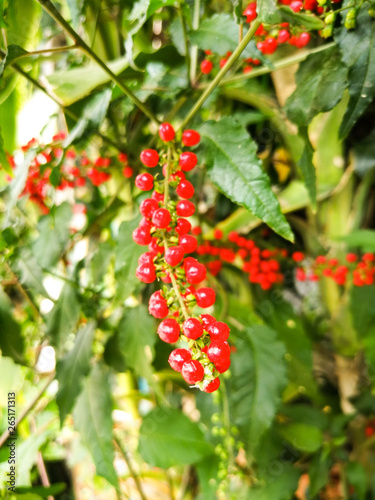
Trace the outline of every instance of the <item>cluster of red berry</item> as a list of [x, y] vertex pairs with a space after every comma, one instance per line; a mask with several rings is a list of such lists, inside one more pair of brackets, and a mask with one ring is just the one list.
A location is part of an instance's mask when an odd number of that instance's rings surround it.
[[[299, 267], [296, 271], [296, 278], [300, 281], [310, 280], [311, 281], [317, 281], [323, 276], [333, 279], [339, 285], [344, 286], [350, 278], [353, 286], [364, 286], [374, 284], [375, 274], [375, 255], [372, 253], [363, 253], [361, 260], [355, 253], [348, 253], [346, 256], [346, 264], [341, 264], [337, 258], [328, 258], [322, 255], [317, 256], [312, 266], [306, 267]], [[297, 256], [294, 260], [297, 262], [301, 262], [306, 258], [302, 252], [296, 252]]]
[[[153, 175], [147, 172], [139, 174], [135, 181], [136, 186], [143, 191], [153, 190], [152, 196], [143, 200], [140, 206], [140, 212], [143, 217], [133, 233], [133, 239], [137, 244], [148, 245], [149, 250], [140, 257], [136, 275], [142, 282], [151, 283], [157, 279], [172, 285], [169, 289], [167, 285], [152, 294], [149, 301], [149, 313], [162, 321], [157, 329], [160, 339], [168, 343], [184, 342], [186, 346], [172, 350], [169, 359], [169, 365], [175, 370], [180, 372], [187, 383], [198, 387], [205, 392], [212, 392], [218, 389], [220, 383], [219, 374], [225, 372], [230, 366], [229, 328], [227, 324], [217, 320], [209, 314], [193, 314], [189, 311], [196, 305], [202, 309], [211, 307], [215, 301], [215, 291], [210, 287], [204, 286], [196, 289], [195, 285], [201, 285], [206, 278], [207, 271], [204, 265], [189, 255], [197, 249], [197, 240], [191, 233], [191, 223], [186, 219], [194, 214], [195, 206], [190, 200], [194, 194], [194, 187], [186, 178], [185, 173], [190, 171], [197, 165], [198, 159], [194, 152], [182, 150], [175, 139], [175, 131], [169, 123], [162, 123], [159, 128], [159, 137], [167, 147], [160, 155], [155, 149], [145, 149], [140, 156], [141, 161], [148, 169], [162, 165], [164, 179], [159, 179], [159, 174]], [[200, 135], [195, 130], [184, 130], [181, 140], [182, 145], [191, 148], [200, 142]], [[174, 189], [174, 194], [170, 193], [170, 187]]]
[[[311, 34], [299, 26], [292, 26], [287, 22], [277, 25], [267, 25], [261, 24], [255, 33], [256, 46], [260, 52], [266, 55], [270, 55], [274, 53], [280, 45], [287, 43], [299, 49], [303, 48], [311, 41]], [[319, 16], [328, 11], [324, 0], [279, 0], [279, 3], [288, 6], [295, 12], [301, 12], [314, 13]], [[203, 74], [209, 74], [214, 68], [214, 64], [218, 62], [219, 67], [222, 68], [227, 62], [232, 52], [227, 52], [225, 56], [218, 56], [207, 50], [205, 53], [206, 57], [201, 63], [200, 69]], [[249, 24], [257, 18], [257, 14], [256, 10], [257, 6], [256, 2], [250, 2], [244, 10], [243, 14], [246, 18], [246, 23]], [[251, 72], [254, 66], [261, 64], [260, 60], [256, 58], [247, 58], [243, 60], [242, 70], [245, 74]], [[330, 27], [332, 23], [331, 18], [334, 17], [334, 12], [329, 12], [326, 16], [326, 20], [327, 26], [319, 34], [324, 37], [330, 36], [331, 32]], [[333, 5], [339, 3], [343, 0], [332, 0]]]
[[[73, 148], [64, 149], [62, 144], [66, 137], [66, 132], [60, 132], [53, 137], [51, 143], [45, 145], [39, 143], [36, 138], [31, 140], [21, 148], [24, 153], [31, 149], [35, 150], [35, 156], [30, 165], [24, 189], [20, 196], [28, 195], [30, 200], [39, 206], [44, 215], [49, 212], [48, 196], [52, 189], [51, 176], [52, 172], [58, 171], [59, 180], [56, 189], [61, 190], [68, 188], [82, 187], [86, 185], [87, 177], [94, 186], [99, 186], [109, 180], [111, 176], [107, 169], [113, 164], [113, 159], [106, 157], [100, 156], [93, 160], [89, 159], [85, 152], [79, 153]], [[129, 179], [133, 174], [133, 170], [128, 164], [128, 159], [126, 153], [119, 153], [117, 160], [123, 167], [123, 175]], [[9, 156], [9, 161], [13, 169], [17, 168], [14, 156]]]

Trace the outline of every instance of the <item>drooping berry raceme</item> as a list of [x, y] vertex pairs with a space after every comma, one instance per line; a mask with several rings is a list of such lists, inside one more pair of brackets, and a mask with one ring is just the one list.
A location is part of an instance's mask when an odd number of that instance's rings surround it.
[[[218, 376], [225, 371], [222, 366], [230, 366], [225, 352], [219, 362], [220, 372], [215, 363], [208, 356], [209, 347], [218, 342], [225, 346], [229, 335], [229, 327], [208, 314], [194, 315], [193, 309], [196, 304], [202, 308], [211, 307], [215, 301], [215, 293], [213, 289], [202, 285], [207, 275], [206, 267], [196, 259], [185, 255], [196, 251], [198, 243], [196, 237], [190, 234], [192, 227], [188, 218], [194, 214], [195, 206], [191, 199], [194, 195], [194, 187], [185, 177], [185, 173], [190, 171], [199, 163], [195, 153], [183, 150], [176, 141], [176, 134], [171, 124], [165, 122], [159, 126], [159, 137], [165, 145], [163, 150], [148, 149], [141, 152], [140, 158], [145, 167], [152, 168], [161, 165], [164, 179], [146, 172], [139, 174], [136, 178], [136, 186], [140, 189], [146, 191], [154, 189], [152, 195], [141, 202], [139, 211], [143, 217], [133, 233], [133, 240], [140, 245], [148, 245], [149, 250], [140, 257], [136, 275], [143, 283], [161, 282], [162, 289], [152, 294], [149, 301], [149, 313], [156, 318], [161, 320], [157, 332], [162, 341], [173, 344], [181, 340], [188, 344], [188, 348], [177, 348], [173, 350], [168, 359], [171, 368], [181, 372], [187, 384], [196, 385], [205, 392], [212, 392], [218, 389], [220, 382]], [[182, 146], [191, 147], [197, 145], [200, 140], [199, 133], [193, 130], [185, 130], [182, 135]], [[195, 285], [201, 286], [196, 290]]]

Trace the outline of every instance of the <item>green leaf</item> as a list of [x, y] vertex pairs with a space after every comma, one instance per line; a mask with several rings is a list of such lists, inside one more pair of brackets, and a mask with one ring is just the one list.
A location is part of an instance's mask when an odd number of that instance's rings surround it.
[[303, 13], [297, 13], [292, 10], [289, 6], [282, 6], [278, 8], [280, 13], [283, 21], [287, 22], [291, 25], [296, 25], [300, 27], [303, 27], [309, 30], [320, 30], [325, 27], [325, 23], [320, 19], [314, 15], [307, 14]]
[[38, 433], [33, 433], [25, 440], [18, 444], [17, 449], [17, 454], [19, 458], [19, 461], [17, 465], [17, 483], [26, 486], [31, 486], [30, 472], [36, 461], [38, 452], [42, 446], [47, 440], [51, 433], [51, 429]]
[[112, 88], [108, 88], [100, 92], [99, 92], [87, 99], [80, 113], [80, 118], [69, 134], [69, 136], [64, 143], [64, 147], [66, 147], [77, 142], [85, 137], [90, 137], [97, 131], [98, 131], [104, 120], [112, 97]]
[[277, 409], [281, 401], [281, 394], [287, 382], [285, 359], [284, 361], [285, 347], [277, 338], [276, 332], [267, 326], [255, 325], [251, 328], [247, 328], [244, 333], [244, 337], [236, 343], [237, 351], [233, 355], [231, 368], [232, 376], [228, 383], [230, 388], [230, 406], [233, 423], [239, 427], [251, 451], [256, 448], [262, 435], [271, 425]]
[[8, 174], [13, 177], [13, 171], [9, 163], [8, 158], [4, 149], [4, 143], [1, 131], [1, 126], [0, 128], [0, 165], [7, 173]]
[[238, 26], [231, 15], [223, 13], [219, 13], [203, 20], [200, 25], [198, 30], [192, 31], [189, 35], [191, 42], [203, 50], [210, 50], [215, 53], [220, 55], [224, 55], [229, 51], [233, 51], [237, 48], [238, 34]]
[[132, 294], [138, 282], [138, 280], [135, 275], [136, 269], [138, 266], [138, 259], [145, 249], [135, 243], [132, 238], [132, 233], [139, 223], [139, 216], [135, 219], [127, 222], [123, 222], [120, 227], [117, 242], [115, 256], [115, 275], [117, 283], [117, 295], [122, 298], [122, 300]]
[[104, 277], [108, 271], [110, 264], [112, 258], [114, 253], [114, 245], [110, 242], [106, 241], [99, 244], [98, 248], [92, 257], [88, 265], [88, 269], [90, 276], [90, 282], [95, 286], [101, 284]]
[[154, 354], [154, 345], [156, 341], [156, 330], [154, 321], [148, 312], [147, 307], [142, 304], [134, 308], [128, 309], [125, 313], [119, 325], [119, 343], [121, 350], [125, 357], [127, 367], [132, 368], [137, 375], [145, 377], [150, 381], [152, 377], [152, 367], [151, 365]]
[[163, 468], [167, 468], [180, 465], [193, 464], [201, 461], [204, 457], [212, 454], [213, 450], [212, 446], [206, 440], [203, 433], [197, 425], [191, 421], [182, 413], [174, 409], [164, 408], [154, 408], [143, 420], [140, 431], [139, 442], [139, 451], [143, 459], [150, 465]]
[[341, 60], [339, 51], [336, 46], [317, 54], [312, 54], [304, 61], [300, 65], [295, 78], [297, 87], [293, 94], [287, 99], [285, 107], [286, 112], [289, 118], [299, 126], [307, 126], [315, 115], [321, 112], [326, 112], [332, 109], [341, 99], [344, 91], [347, 86], [346, 79], [347, 69]]
[[90, 374], [86, 379], [84, 383], [83, 389], [77, 401], [73, 414], [75, 427], [79, 431], [82, 441], [89, 450], [94, 460], [97, 474], [107, 479], [113, 486], [117, 487], [118, 483], [118, 479], [113, 465], [114, 457], [114, 450], [112, 436], [112, 430], [113, 424], [111, 415], [112, 411], [112, 405], [111, 392], [108, 380], [108, 374], [98, 362], [94, 366]]
[[374, 330], [375, 324], [375, 310], [374, 306], [375, 302], [375, 285], [361, 287], [353, 286], [350, 291], [350, 308], [353, 320], [353, 325], [360, 337], [365, 336], [371, 328]]
[[0, 286], [0, 322], [2, 334], [0, 334], [0, 348], [2, 355], [11, 357], [16, 363], [24, 363], [24, 341], [21, 332], [21, 326], [17, 323], [13, 317], [11, 303], [7, 296]]
[[38, 486], [28, 487], [17, 486], [15, 491], [19, 494], [23, 494], [28, 493], [40, 496], [37, 498], [47, 498], [52, 495], [57, 495], [62, 492], [66, 489], [66, 483], [56, 483], [52, 485], [47, 487]]
[[362, 176], [375, 167], [375, 129], [373, 129], [363, 140], [354, 142], [354, 166], [357, 173]]
[[301, 472], [295, 467], [279, 460], [274, 460], [266, 468], [261, 470], [259, 476], [259, 487], [253, 486], [255, 487], [249, 489], [245, 497], [242, 498], [246, 500], [291, 500], [298, 487], [298, 482]]
[[322, 431], [318, 428], [314, 426], [301, 423], [293, 423], [280, 427], [280, 432], [285, 439], [290, 443], [297, 449], [305, 452], [312, 453], [318, 450], [322, 446], [323, 442], [323, 436]]
[[276, 0], [257, 0], [257, 9], [258, 17], [257, 19], [265, 23], [270, 24], [276, 24], [280, 22], [281, 18], [279, 10], [277, 7]]
[[68, 5], [70, 10], [72, 23], [75, 28], [79, 27], [83, 8], [84, 0], [67, 0]]
[[349, 69], [348, 76], [350, 97], [347, 109], [342, 123], [340, 129], [340, 137], [342, 138], [346, 136], [358, 119], [363, 113], [374, 98], [375, 94], [375, 24], [367, 12], [368, 8], [365, 4], [360, 10], [357, 17], [358, 27], [355, 29], [348, 30], [343, 26], [337, 30], [335, 38], [339, 46], [342, 56], [342, 61], [346, 64]]
[[301, 157], [298, 162], [298, 166], [301, 172], [311, 201], [312, 207], [315, 211], [316, 207], [316, 198], [317, 194], [316, 183], [316, 172], [315, 167], [313, 163], [313, 158], [314, 150], [310, 142], [306, 127], [306, 129], [300, 128], [300, 134], [304, 139], [304, 146], [303, 151]]
[[355, 498], [359, 500], [365, 500], [367, 491], [368, 477], [366, 471], [364, 467], [361, 463], [349, 461], [345, 465], [345, 472], [348, 482], [354, 487], [355, 491]]
[[332, 460], [327, 456], [327, 452], [323, 449], [321, 453], [315, 455], [312, 459], [309, 468], [309, 477], [310, 481], [309, 490], [310, 495], [314, 498], [319, 492], [329, 481], [329, 474], [332, 464]]
[[275, 195], [272, 191], [269, 178], [263, 170], [261, 162], [256, 154], [256, 146], [243, 127], [228, 117], [223, 117], [219, 122], [211, 121], [205, 123], [200, 129], [203, 144], [205, 149], [208, 174], [213, 183], [229, 198], [234, 202], [244, 206], [271, 227], [274, 231], [290, 241], [294, 241], [294, 236], [289, 225], [281, 211], [280, 206]]
[[11, 44], [12, 45], [8, 45], [6, 55], [4, 59], [0, 62], [0, 77], [1, 77], [5, 69], [13, 62], [18, 58], [23, 55], [28, 53], [26, 50], [21, 47], [17, 45]]
[[61, 426], [63, 425], [66, 415], [70, 413], [74, 405], [76, 399], [81, 391], [84, 377], [89, 373], [92, 348], [96, 325], [92, 322], [87, 324], [85, 327], [78, 331], [73, 348], [61, 359], [57, 362], [56, 369], [57, 378], [59, 385], [58, 391], [56, 397], [56, 401], [59, 409]]
[[69, 239], [70, 235], [69, 225], [72, 214], [71, 205], [65, 201], [64, 203], [58, 206], [54, 212], [45, 216], [41, 217], [38, 224], [39, 236], [35, 241], [33, 245], [33, 252], [41, 266], [47, 268], [56, 265]]
[[375, 230], [365, 229], [360, 229], [352, 231], [349, 235], [344, 236], [337, 239], [344, 242], [351, 248], [357, 248], [365, 252], [375, 252]]
[[66, 283], [63, 288], [58, 299], [53, 308], [48, 315], [46, 320], [47, 326], [47, 330], [46, 334], [50, 338], [53, 345], [59, 348], [61, 344], [65, 341], [67, 336], [74, 330], [78, 321], [80, 313], [80, 307], [76, 290], [71, 284]]
[[43, 285], [43, 274], [42, 269], [39, 264], [35, 257], [29, 248], [25, 247], [21, 251], [15, 263], [15, 269], [20, 278], [21, 283], [25, 285], [31, 289], [33, 293], [38, 293], [44, 297], [48, 297], [48, 294], [46, 290]]
[[197, 472], [199, 480], [200, 494], [201, 496], [197, 499], [206, 500], [217, 500], [217, 490], [219, 481], [217, 476], [220, 460], [218, 455], [214, 454], [206, 457], [203, 460], [194, 465]]

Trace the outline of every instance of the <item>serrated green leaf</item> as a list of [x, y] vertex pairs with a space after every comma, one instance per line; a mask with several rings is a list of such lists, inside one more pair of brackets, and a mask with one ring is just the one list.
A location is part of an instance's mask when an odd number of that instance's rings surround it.
[[119, 343], [121, 350], [125, 357], [126, 363], [128, 367], [133, 369], [137, 374], [151, 380], [152, 376], [152, 368], [151, 364], [154, 353], [154, 345], [156, 341], [156, 333], [155, 324], [146, 307], [142, 304], [134, 308], [128, 309], [125, 313], [120, 323], [118, 331], [119, 333]]
[[287, 382], [284, 345], [278, 340], [276, 332], [267, 326], [261, 325], [256, 325], [244, 331], [244, 336], [236, 344], [237, 350], [232, 356], [232, 363], [231, 368], [232, 376], [229, 381], [231, 418], [234, 424], [240, 428], [242, 434], [248, 445], [250, 450], [254, 450], [257, 446], [262, 435], [271, 425], [277, 409], [281, 401], [281, 394]]
[[83, 378], [89, 373], [92, 348], [92, 344], [95, 332], [95, 323], [88, 323], [88, 324], [77, 333], [73, 347], [62, 359], [58, 360], [56, 367], [56, 373], [59, 386], [56, 397], [56, 401], [59, 409], [61, 426], [63, 425], [66, 415], [70, 413], [74, 405], [76, 399], [81, 391], [82, 387]]
[[46, 319], [47, 327], [47, 336], [51, 339], [51, 343], [55, 346], [59, 348], [66, 338], [75, 328], [79, 318], [80, 312], [80, 307], [76, 290], [71, 284], [66, 283], [63, 288], [58, 299]]
[[307, 14], [303, 13], [297, 13], [292, 10], [289, 6], [282, 6], [278, 8], [280, 13], [283, 21], [287, 22], [291, 25], [297, 25], [300, 27], [304, 27], [309, 30], [320, 30], [325, 27], [325, 23], [320, 19], [314, 15]]
[[189, 36], [192, 43], [196, 45], [203, 50], [210, 50], [215, 53], [220, 55], [224, 55], [229, 51], [233, 51], [236, 49], [238, 40], [238, 26], [231, 15], [223, 13], [219, 13], [203, 20], [200, 25], [198, 30], [191, 32]]
[[[213, 448], [206, 440], [203, 433], [197, 425], [191, 421], [182, 413], [176, 410], [167, 408], [154, 408], [143, 420], [140, 431], [139, 442], [139, 451], [143, 459], [152, 466], [167, 468], [179, 465], [192, 464], [201, 461], [204, 457], [212, 454]], [[168, 442], [168, 446], [164, 445]]]
[[16, 363], [24, 363], [24, 341], [21, 332], [21, 327], [15, 320], [13, 316], [11, 303], [7, 296], [0, 286], [0, 323], [1, 327], [0, 342], [0, 348], [2, 355], [11, 357]]
[[80, 433], [82, 441], [89, 450], [94, 460], [97, 474], [107, 479], [113, 486], [117, 487], [118, 483], [118, 479], [113, 465], [114, 457], [114, 450], [112, 436], [112, 403], [111, 392], [108, 380], [108, 374], [98, 362], [94, 366], [90, 374], [85, 380], [82, 391], [77, 401], [73, 414], [75, 427]]
[[341, 99], [344, 91], [347, 86], [346, 79], [347, 69], [341, 60], [340, 53], [336, 46], [317, 54], [312, 54], [304, 61], [300, 65], [295, 77], [296, 81], [297, 87], [293, 94], [287, 99], [285, 107], [286, 112], [289, 118], [299, 126], [307, 126], [315, 115], [321, 112], [326, 112], [332, 109]]
[[138, 265], [138, 259], [143, 252], [144, 254], [144, 248], [135, 243], [132, 238], [132, 233], [139, 223], [139, 217], [138, 217], [132, 221], [124, 222], [120, 226], [115, 255], [115, 275], [117, 283], [117, 295], [123, 299], [132, 294], [139, 280], [135, 277], [135, 272]]
[[8, 174], [13, 177], [13, 171], [9, 163], [4, 147], [4, 142], [1, 131], [1, 127], [0, 130], [0, 165], [7, 173]]
[[358, 28], [349, 30], [343, 26], [337, 30], [335, 37], [340, 49], [342, 56], [342, 61], [346, 64], [349, 69], [348, 76], [350, 97], [347, 109], [342, 123], [340, 129], [340, 138], [345, 137], [359, 118], [367, 108], [375, 96], [375, 24], [372, 18], [367, 13], [368, 8], [365, 4], [360, 10], [357, 17]]
[[305, 452], [312, 453], [318, 450], [322, 446], [323, 442], [323, 435], [321, 430], [315, 426], [309, 425], [302, 423], [292, 423], [281, 427], [280, 430], [281, 435], [296, 449]]
[[263, 170], [261, 162], [256, 154], [256, 146], [244, 128], [239, 124], [233, 121], [228, 117], [223, 117], [219, 122], [211, 121], [207, 122], [199, 129], [205, 149], [205, 155], [209, 178], [224, 194], [234, 202], [244, 206], [254, 215], [260, 218], [271, 227], [274, 231], [290, 241], [294, 241], [294, 236], [289, 225], [281, 211], [280, 206], [275, 195], [272, 191], [269, 178]]
[[33, 245], [33, 252], [39, 263], [44, 268], [48, 268], [55, 265], [58, 261], [69, 239], [70, 235], [69, 224], [71, 219], [72, 213], [71, 205], [66, 202], [57, 207], [54, 212], [40, 218], [38, 225], [39, 236], [35, 241]]

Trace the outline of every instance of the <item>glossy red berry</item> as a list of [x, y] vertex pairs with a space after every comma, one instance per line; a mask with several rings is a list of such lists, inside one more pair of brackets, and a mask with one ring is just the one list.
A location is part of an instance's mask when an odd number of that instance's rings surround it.
[[229, 327], [226, 323], [219, 321], [216, 322], [211, 324], [206, 328], [206, 330], [209, 334], [212, 341], [222, 341], [222, 342], [228, 339], [230, 331]]
[[167, 228], [170, 223], [171, 219], [171, 217], [170, 213], [167, 209], [163, 208], [159, 208], [153, 213], [152, 218], [152, 223], [158, 228]]
[[190, 257], [187, 257], [184, 262], [184, 267], [186, 276], [186, 280], [191, 284], [199, 284], [205, 279], [207, 271], [204, 265], [200, 263], [195, 259]]
[[155, 253], [151, 252], [145, 252], [139, 257], [138, 262], [140, 264], [153, 264], [153, 261], [155, 257]]
[[192, 184], [189, 181], [185, 180], [181, 180], [176, 190], [177, 195], [182, 198], [187, 199], [191, 198], [194, 194], [194, 188]]
[[243, 12], [243, 15], [246, 16], [246, 23], [250, 23], [257, 17], [256, 8], [256, 2], [251, 2], [245, 9]]
[[226, 357], [228, 358], [224, 358], [221, 362], [215, 364], [215, 368], [220, 372], [218, 373], [222, 373], [226, 372], [229, 368], [231, 364], [231, 362], [230, 357]]
[[155, 270], [155, 266], [152, 264], [146, 263], [142, 263], [137, 267], [136, 272], [136, 277], [141, 281], [145, 283], [151, 283], [155, 281], [156, 277]]
[[176, 212], [178, 216], [184, 217], [188, 217], [193, 215], [195, 211], [195, 205], [191, 202], [188, 200], [181, 200], [177, 203], [176, 208]]
[[147, 245], [151, 242], [151, 238], [150, 231], [144, 228], [140, 227], [138, 227], [133, 231], [132, 235], [134, 242], [135, 242], [140, 245]]
[[178, 218], [177, 220], [176, 231], [180, 236], [188, 233], [191, 229], [191, 223], [187, 220], [182, 218]]
[[153, 189], [154, 184], [154, 180], [152, 175], [148, 173], [144, 173], [137, 175], [137, 176], [135, 180], [135, 184], [140, 190], [144, 191], [148, 191], [152, 189]]
[[182, 371], [181, 372], [184, 379], [188, 384], [195, 384], [203, 379], [204, 375], [204, 371], [203, 367], [199, 361], [195, 360], [191, 360], [185, 362], [182, 367]]
[[209, 345], [207, 351], [207, 356], [209, 360], [215, 364], [219, 364], [226, 360], [230, 355], [230, 348], [227, 342], [217, 341], [212, 341]]
[[199, 289], [198, 289], [195, 294], [197, 302], [197, 305], [202, 308], [207, 308], [213, 305], [215, 301], [215, 293], [213, 289], [209, 287], [203, 287]]
[[295, 262], [299, 262], [303, 261], [305, 257], [304, 253], [297, 251], [292, 254], [292, 258]]
[[197, 241], [195, 237], [187, 234], [180, 236], [179, 240], [179, 244], [183, 249], [185, 253], [191, 253], [195, 251], [197, 247]]
[[175, 133], [174, 129], [170, 123], [162, 123], [159, 127], [159, 135], [162, 141], [167, 142], [173, 141], [175, 137]]
[[185, 146], [190, 147], [197, 145], [200, 141], [200, 135], [197, 131], [189, 129], [183, 132], [182, 137], [182, 142]]
[[204, 326], [204, 328], [207, 332], [207, 327], [212, 324], [215, 323], [216, 323], [216, 319], [211, 315], [207, 314], [201, 314], [200, 317]]
[[152, 149], [146, 149], [141, 152], [140, 158], [142, 163], [147, 167], [152, 168], [157, 166], [159, 162], [159, 155], [157, 151]]
[[309, 33], [307, 32], [303, 32], [298, 36], [296, 38], [295, 44], [297, 48], [302, 48], [306, 46], [310, 41], [311, 37]]
[[165, 252], [165, 256], [164, 257], [167, 264], [173, 267], [177, 266], [180, 263], [184, 256], [184, 251], [182, 247], [180, 246], [174, 246], [176, 247], [172, 247], [168, 248]]
[[156, 318], [161, 319], [165, 318], [168, 315], [169, 311], [167, 303], [165, 299], [161, 296], [161, 292], [157, 291], [152, 294], [149, 301], [149, 313]]
[[159, 208], [159, 203], [155, 200], [151, 198], [146, 198], [148, 199], [143, 200], [140, 205], [140, 212], [144, 217], [148, 217], [148, 218], [152, 217], [153, 213]]
[[160, 323], [158, 327], [157, 332], [159, 336], [164, 342], [169, 343], [174, 343], [178, 341], [180, 334], [180, 326], [175, 319], [171, 318], [167, 318]]
[[294, 12], [298, 12], [302, 9], [303, 5], [303, 3], [299, 0], [295, 0], [291, 2], [289, 6]]
[[353, 263], [357, 261], [357, 255], [353, 253], [348, 253], [346, 256], [346, 261], [349, 263]]
[[183, 171], [190, 171], [197, 165], [198, 161], [197, 157], [195, 153], [189, 152], [182, 152], [180, 156], [179, 161], [179, 165]]
[[191, 360], [191, 352], [186, 349], [185, 349], [179, 348], [181, 349], [176, 349], [171, 352], [168, 361], [173, 370], [181, 372], [183, 364], [186, 362]]
[[289, 31], [285, 29], [281, 29], [278, 34], [278, 38], [277, 40], [279, 44], [281, 44], [285, 43], [289, 40], [290, 36]]
[[210, 60], [204, 59], [201, 63], [200, 67], [203, 74], [208, 74], [212, 71], [213, 67], [213, 64]]
[[156, 200], [158, 203], [159, 201], [159, 203], [164, 201], [164, 195], [163, 193], [159, 193], [156, 191], [155, 190], [152, 194], [152, 199]]
[[211, 381], [206, 385], [203, 387], [203, 391], [207, 393], [210, 393], [214, 392], [219, 388], [220, 384], [220, 379], [217, 377]]
[[133, 168], [129, 166], [125, 166], [122, 171], [123, 174], [125, 178], [130, 178], [132, 177], [134, 173]]
[[164, 247], [164, 245], [159, 245], [158, 243], [158, 239], [156, 238], [152, 238], [150, 243], [149, 244], [149, 251], [155, 254], [163, 254], [165, 250]]
[[203, 326], [201, 322], [197, 319], [195, 318], [187, 318], [189, 319], [185, 320], [182, 326], [182, 330], [184, 334], [187, 338], [195, 340], [200, 337], [203, 333]]

